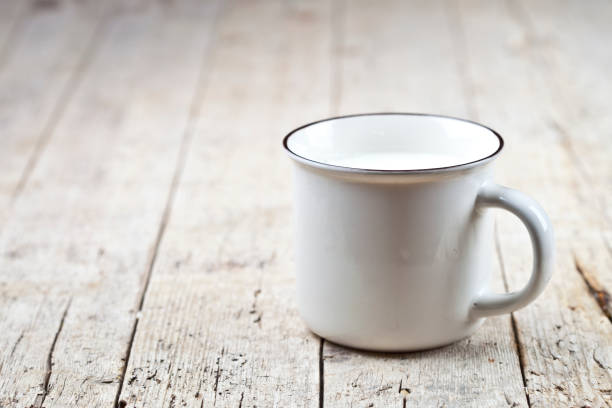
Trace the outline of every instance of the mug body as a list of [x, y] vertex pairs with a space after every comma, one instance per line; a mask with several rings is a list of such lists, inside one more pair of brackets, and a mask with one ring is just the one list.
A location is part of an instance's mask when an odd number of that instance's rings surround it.
[[487, 287], [491, 268], [492, 240], [491, 223], [487, 214], [473, 209], [479, 186], [491, 175], [488, 168], [478, 168], [453, 177], [418, 177], [390, 182], [371, 180], [366, 176], [346, 178], [298, 164], [294, 168], [295, 230], [295, 256], [297, 271], [297, 303], [302, 317], [314, 332], [331, 341], [359, 348], [393, 351], [429, 348], [449, 343], [469, 335], [478, 325], [479, 320], [469, 319], [469, 308], [474, 295]]
[[[387, 351], [407, 351], [441, 346], [470, 335], [483, 320], [470, 317], [470, 306], [475, 296], [487, 288], [491, 269], [492, 245], [492, 226], [488, 215], [475, 207], [478, 190], [493, 176], [489, 160], [466, 166], [448, 166], [440, 170], [422, 169], [412, 170], [355, 168], [333, 165], [351, 157], [340, 154], [353, 148], [359, 151], [382, 150], [396, 153], [404, 147], [396, 141], [412, 131], [402, 118], [369, 117], [354, 129], [352, 124], [318, 131], [301, 137], [289, 150], [301, 153], [293, 166], [294, 188], [295, 257], [297, 276], [297, 302], [301, 316], [315, 333], [333, 342], [357, 348]], [[410, 142], [411, 153], [421, 148], [434, 153], [457, 147], [437, 145], [448, 140], [446, 133], [439, 141], [429, 140], [424, 144]], [[433, 132], [466, 131], [461, 127], [440, 131], [435, 122], [420, 125], [422, 138], [432, 139], [422, 126], [434, 125]], [[362, 143], [359, 136], [374, 130], [378, 132], [373, 143]], [[317, 149], [328, 149], [333, 158], [325, 157]], [[315, 146], [314, 150], [304, 149], [300, 142]], [[344, 138], [348, 147], [332, 143]], [[494, 143], [487, 149], [497, 152]], [[375, 163], [379, 167], [385, 167], [385, 163]], [[309, 155], [322, 161], [310, 160]]]

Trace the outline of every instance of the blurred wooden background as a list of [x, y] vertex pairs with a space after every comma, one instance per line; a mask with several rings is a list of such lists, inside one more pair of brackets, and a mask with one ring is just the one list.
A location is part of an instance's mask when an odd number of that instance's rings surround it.
[[[0, 1], [0, 407], [197, 407], [220, 406], [245, 407], [402, 407], [603, 407], [612, 405], [612, 60], [612, 2], [601, 0], [587, 1], [373, 1], [359, 0], [113, 1]], [[553, 281], [539, 301], [512, 315], [492, 318], [473, 337], [443, 349], [411, 354], [371, 354], [335, 346], [309, 333], [295, 312], [290, 223], [290, 164], [279, 144], [285, 133], [302, 123], [338, 114], [376, 111], [432, 112], [476, 119], [501, 132], [507, 145], [497, 167], [498, 181], [533, 195], [548, 211], [556, 229], [558, 254]], [[499, 213], [495, 236], [499, 262], [493, 275], [497, 290], [519, 289], [529, 276], [531, 257], [526, 231], [510, 215]]]

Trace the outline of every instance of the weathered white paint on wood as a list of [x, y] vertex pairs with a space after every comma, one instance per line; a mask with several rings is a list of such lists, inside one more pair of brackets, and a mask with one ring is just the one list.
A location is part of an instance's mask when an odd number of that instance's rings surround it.
[[0, 236], [0, 363], [0, 406], [112, 406], [118, 390], [141, 293], [155, 244], [199, 74], [214, 12], [213, 4], [203, 5], [203, 15], [182, 12], [168, 13], [159, 5], [118, 14], [103, 30], [98, 51], [94, 53], [82, 80], [17, 202]]
[[[340, 112], [382, 111], [432, 112], [466, 117], [471, 115], [464, 82], [462, 46], [456, 12], [442, 2], [391, 2], [387, 8], [365, 1], [347, 2], [343, 22], [343, 43], [339, 53], [341, 71]], [[410, 406], [527, 406], [516, 346], [509, 316], [491, 318], [473, 337], [447, 347], [419, 353], [397, 354], [366, 353], [343, 348], [326, 342], [324, 348], [325, 406]], [[503, 293], [504, 288], [500, 269], [497, 264], [493, 274], [493, 289]]]
[[[556, 227], [557, 247], [557, 267], [549, 287], [537, 302], [515, 314], [530, 405], [534, 407], [563, 406], [605, 406], [611, 404], [612, 372], [609, 357], [612, 353], [612, 326], [589, 292], [577, 268], [573, 247], [576, 240], [604, 252], [599, 233], [602, 224], [594, 223], [578, 194], [579, 177], [574, 159], [563, 146], [563, 139], [550, 124], [552, 112], [559, 112], [559, 103], [542, 80], [551, 70], [550, 66], [535, 64], [526, 53], [531, 44], [524, 39], [530, 37], [523, 25], [510, 19], [499, 19], [508, 10], [499, 3], [465, 3], [461, 13], [467, 41], [469, 73], [473, 83], [475, 107], [480, 116], [506, 136], [506, 151], [499, 163], [499, 178], [505, 183], [529, 193], [544, 205]], [[523, 228], [508, 216], [500, 214], [499, 235], [505, 273], [511, 288], [519, 289], [530, 274], [530, 251]]]
[[[554, 280], [540, 301], [514, 315], [530, 406], [604, 406], [612, 404], [612, 328], [579, 274], [605, 298], [610, 293], [612, 240], [609, 93], [611, 5], [604, 2], [412, 2], [389, 1], [384, 7], [364, 1], [238, 1], [221, 14], [215, 48], [206, 53], [217, 7], [191, 0], [152, 4], [138, 0], [118, 3], [0, 2], [0, 164], [0, 406], [47, 406], [112, 406], [122, 381], [121, 399], [132, 406], [202, 405], [317, 406], [322, 385], [325, 406], [418, 406], [526, 406], [510, 317], [491, 318], [473, 337], [449, 347], [422, 353], [377, 355], [324, 344], [323, 384], [319, 384], [319, 339], [309, 333], [297, 315], [293, 298], [288, 162], [278, 144], [283, 134], [295, 125], [330, 114], [381, 110], [428, 111], [477, 118], [503, 132], [508, 145], [498, 164], [498, 180], [534, 195], [548, 210], [556, 227], [559, 252]], [[520, 287], [528, 277], [530, 264], [528, 238], [517, 222], [500, 212], [499, 233], [503, 270], [511, 289]], [[182, 168], [184, 154], [188, 155], [150, 283], [128, 363], [122, 361], [128, 350], [175, 171]], [[114, 17], [98, 29], [95, 22], [112, 10]], [[498, 270], [493, 288], [504, 290]]]
[[291, 253], [290, 164], [280, 146], [281, 137], [294, 126], [326, 115], [329, 111], [331, 70], [330, 65], [331, 5], [327, 0], [290, 2], [249, 0], [232, 2], [221, 14], [212, 60], [190, 150], [167, 228], [158, 254], [133, 345], [121, 398], [129, 406], [260, 406], [264, 407], [317, 406], [319, 402], [319, 358], [320, 340], [306, 329], [296, 311]]

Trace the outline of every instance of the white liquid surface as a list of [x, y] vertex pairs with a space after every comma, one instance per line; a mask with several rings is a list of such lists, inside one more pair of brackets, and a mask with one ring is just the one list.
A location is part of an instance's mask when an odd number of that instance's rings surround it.
[[452, 166], [462, 164], [467, 162], [460, 157], [448, 155], [420, 153], [398, 152], [393, 152], [389, 153], [371, 153], [355, 155], [343, 158], [334, 159], [331, 164], [341, 166], [362, 169], [385, 170], [406, 170], [429, 169]]

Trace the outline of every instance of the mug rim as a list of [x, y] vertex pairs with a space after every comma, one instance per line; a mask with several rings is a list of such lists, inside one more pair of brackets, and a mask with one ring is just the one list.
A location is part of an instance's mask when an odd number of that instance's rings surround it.
[[[489, 162], [500, 153], [504, 145], [504, 140], [499, 133], [487, 126], [472, 120], [445, 115], [425, 113], [393, 112], [377, 112], [375, 113], [362, 113], [343, 115], [325, 118], [305, 124], [294, 129], [285, 136], [282, 143], [284, 148], [292, 158], [304, 164], [318, 168], [347, 173], [372, 174], [395, 174], [399, 175], [414, 174], [419, 174], [440, 173], [467, 169], [482, 165]], [[471, 124], [486, 129], [496, 136], [499, 142], [498, 148], [488, 156], [472, 161], [455, 165], [431, 168], [419, 169], [395, 169], [391, 170], [358, 168], [330, 164], [307, 158], [296, 153], [289, 148], [288, 143], [290, 137], [299, 131], [308, 127], [324, 122], [341, 119], [348, 119], [356, 117], [373, 116], [386, 116], [391, 115], [421, 117], [429, 117], [454, 120]]]

